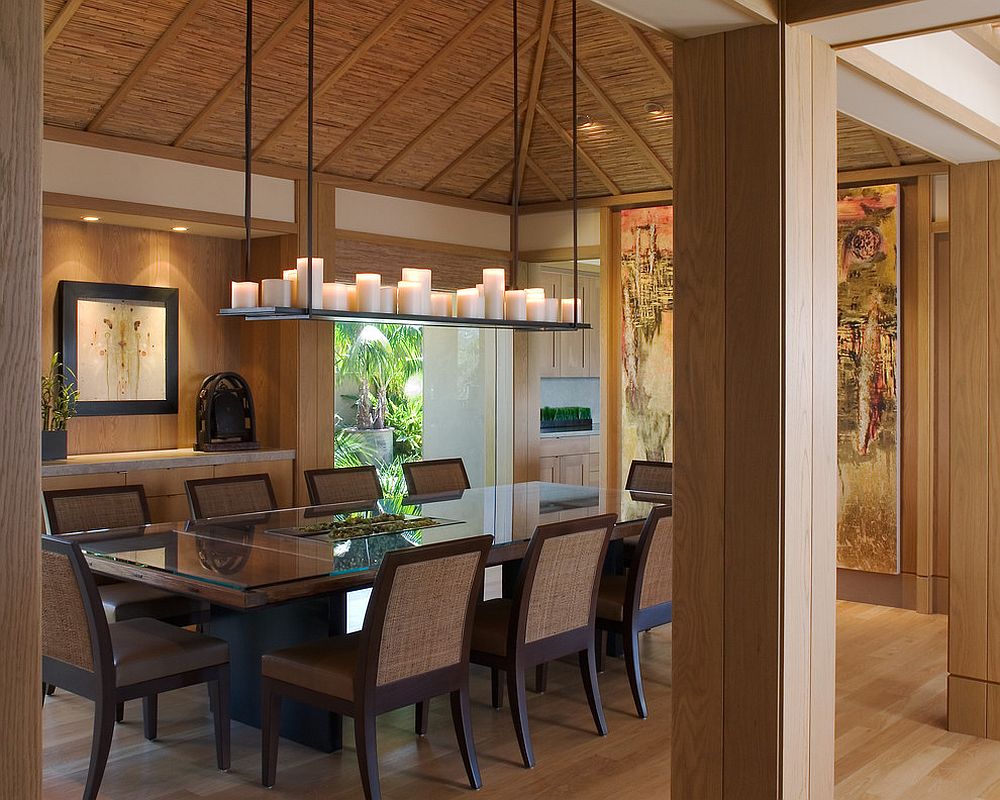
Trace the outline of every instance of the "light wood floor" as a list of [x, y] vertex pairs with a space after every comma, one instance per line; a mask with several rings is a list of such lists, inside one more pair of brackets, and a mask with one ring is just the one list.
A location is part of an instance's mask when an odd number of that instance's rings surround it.
[[[387, 799], [426, 800], [455, 797], [520, 800], [548, 795], [554, 798], [668, 798], [669, 789], [670, 705], [670, 628], [642, 637], [643, 659], [652, 717], [643, 723], [635, 718], [621, 664], [612, 662], [600, 680], [611, 734], [605, 740], [595, 735], [576, 669], [562, 662], [552, 668], [548, 694], [529, 696], [529, 711], [538, 764], [533, 771], [522, 770], [508, 713], [489, 710], [487, 674], [476, 670], [473, 679], [475, 733], [485, 786], [479, 794], [468, 793], [444, 699], [434, 702], [429, 737], [413, 738], [409, 711], [385, 715], [378, 726], [383, 791]], [[949, 733], [945, 729], [946, 618], [843, 602], [838, 609], [837, 797], [843, 800], [1000, 800], [1000, 744]], [[350, 732], [342, 754], [322, 755], [287, 742], [282, 742], [277, 786], [271, 791], [259, 787], [259, 732], [234, 723], [232, 770], [226, 775], [215, 770], [206, 694], [200, 690], [183, 690], [164, 697], [160, 705], [160, 739], [153, 744], [142, 739], [139, 703], [129, 704], [125, 723], [117, 728], [102, 795], [110, 800], [240, 800], [255, 798], [358, 798], [360, 785]], [[45, 770], [43, 795], [49, 800], [80, 797], [90, 746], [91, 705], [62, 692], [47, 702], [44, 714]]]

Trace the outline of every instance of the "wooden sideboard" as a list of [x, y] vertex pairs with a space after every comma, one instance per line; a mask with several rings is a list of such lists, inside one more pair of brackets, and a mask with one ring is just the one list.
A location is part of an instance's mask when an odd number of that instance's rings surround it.
[[596, 486], [600, 485], [600, 436], [597, 432], [572, 435], [541, 436], [539, 464], [540, 480], [544, 482]]
[[131, 485], [142, 485], [148, 497], [152, 522], [168, 522], [186, 519], [190, 516], [184, 485], [186, 480], [264, 473], [270, 475], [279, 507], [293, 506], [295, 450], [268, 450], [216, 453], [204, 453], [186, 449], [69, 456], [66, 460], [42, 463], [42, 489], [46, 490]]

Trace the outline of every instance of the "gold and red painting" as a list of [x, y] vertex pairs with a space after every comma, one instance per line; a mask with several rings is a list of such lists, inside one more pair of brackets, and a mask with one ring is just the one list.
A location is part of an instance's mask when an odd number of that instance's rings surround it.
[[840, 190], [838, 197], [838, 505], [837, 558], [839, 567], [883, 573], [897, 573], [899, 568], [898, 456], [899, 398], [899, 308], [898, 261], [899, 239], [899, 185], [884, 185]]

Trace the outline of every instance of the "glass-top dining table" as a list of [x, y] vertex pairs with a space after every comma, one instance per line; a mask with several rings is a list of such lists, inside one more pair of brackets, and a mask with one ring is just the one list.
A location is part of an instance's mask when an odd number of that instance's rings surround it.
[[[204, 520], [154, 524], [138, 528], [96, 530], [67, 535], [78, 542], [95, 574], [141, 583], [211, 603], [207, 632], [230, 643], [232, 718], [259, 727], [259, 670], [262, 653], [347, 631], [347, 592], [371, 586], [385, 552], [488, 533], [495, 536], [487, 564], [504, 566], [504, 591], [510, 591], [520, 561], [537, 525], [611, 512], [620, 517], [613, 538], [634, 534], [653, 506], [672, 503], [669, 495], [643, 494], [613, 489], [532, 482], [470, 489], [460, 493], [382, 500], [375, 506], [319, 506]], [[341, 719], [329, 712], [289, 702], [289, 712], [282, 715], [282, 735], [326, 752], [341, 748]]]

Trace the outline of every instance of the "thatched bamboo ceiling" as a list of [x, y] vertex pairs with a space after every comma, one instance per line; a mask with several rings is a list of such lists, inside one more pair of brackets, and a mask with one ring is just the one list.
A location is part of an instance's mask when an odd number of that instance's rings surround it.
[[[318, 4], [316, 150], [320, 172], [501, 203], [510, 202], [514, 161], [523, 163], [522, 203], [562, 200], [571, 193], [570, 21], [568, 0], [519, 0], [521, 124], [530, 134], [524, 159], [513, 158], [511, 123], [512, 40], [510, 0], [328, 0]], [[49, 124], [229, 156], [243, 155], [242, 83], [244, 7], [242, 0], [46, 0], [45, 122]], [[672, 46], [667, 40], [639, 30], [598, 6], [580, 3], [578, 20], [580, 63], [579, 115], [591, 121], [581, 128], [580, 195], [592, 196], [662, 189], [672, 186]], [[306, 0], [258, 0], [255, 4], [254, 143], [257, 162], [302, 167], [305, 161]], [[930, 160], [924, 154], [841, 116], [839, 124], [841, 170]], [[662, 107], [662, 113], [649, 113], [649, 103]]]

